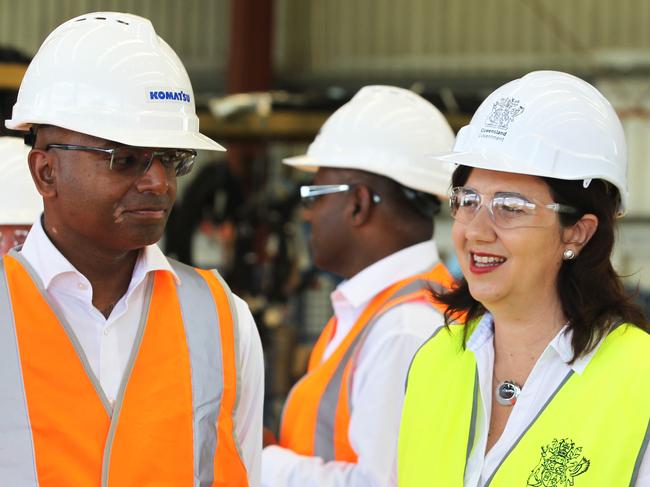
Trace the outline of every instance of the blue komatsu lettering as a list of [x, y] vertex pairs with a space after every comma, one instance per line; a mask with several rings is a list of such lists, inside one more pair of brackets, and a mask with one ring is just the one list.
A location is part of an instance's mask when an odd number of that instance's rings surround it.
[[165, 100], [180, 101], [190, 103], [191, 99], [190, 95], [187, 94], [182, 91], [172, 92], [174, 91], [159, 91], [153, 90], [149, 92], [150, 100]]

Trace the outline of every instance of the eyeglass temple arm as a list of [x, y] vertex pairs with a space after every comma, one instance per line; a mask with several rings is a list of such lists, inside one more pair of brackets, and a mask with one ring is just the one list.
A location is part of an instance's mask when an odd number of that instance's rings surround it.
[[342, 184], [338, 185], [328, 185], [306, 186], [300, 186], [300, 196], [304, 198], [308, 197], [312, 197], [324, 195], [333, 193], [346, 191], [350, 189], [350, 185], [346, 184]]

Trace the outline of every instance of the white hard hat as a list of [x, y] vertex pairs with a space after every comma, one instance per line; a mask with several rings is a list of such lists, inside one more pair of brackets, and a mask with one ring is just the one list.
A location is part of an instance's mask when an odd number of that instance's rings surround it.
[[27, 157], [30, 149], [21, 138], [13, 137], [0, 137], [0, 171], [2, 183], [0, 187], [0, 225], [31, 225], [39, 216], [43, 209], [42, 198], [37, 192], [28, 167]]
[[199, 133], [199, 122], [195, 112], [194, 93], [187, 73], [181, 61], [168, 44], [157, 35], [150, 21], [136, 15], [111, 12], [98, 12], [80, 16], [63, 23], [48, 36], [33, 59], [23, 79], [11, 119], [5, 122], [9, 129], [26, 130], [33, 124], [48, 124], [132, 146], [216, 150], [225, 150], [222, 146]]
[[329, 117], [305, 155], [284, 159], [284, 163], [314, 172], [319, 167], [329, 167], [362, 170], [388, 177], [409, 188], [441, 196], [448, 193], [453, 165], [446, 163], [437, 163], [428, 157], [430, 153], [450, 150], [454, 140], [454, 134], [443, 115], [430, 103], [410, 90], [389, 86], [365, 86], [351, 100]]
[[587, 82], [569, 74], [552, 71], [536, 71], [503, 85], [487, 97], [477, 110], [469, 124], [459, 131], [452, 153], [434, 155], [435, 159], [472, 167], [567, 180], [584, 180], [585, 187], [594, 179], [601, 179], [609, 182], [619, 190], [621, 199], [620, 215], [624, 213], [628, 196], [627, 185], [627, 149], [623, 129], [615, 110], [599, 91]]

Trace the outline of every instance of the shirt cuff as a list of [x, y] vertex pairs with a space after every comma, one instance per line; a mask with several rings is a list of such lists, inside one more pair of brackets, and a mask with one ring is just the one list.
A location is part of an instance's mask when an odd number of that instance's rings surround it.
[[273, 445], [263, 449], [262, 454], [262, 478], [261, 487], [281, 487], [289, 485], [292, 470], [299, 464], [305, 464], [312, 463], [316, 465], [322, 465], [322, 460], [318, 457], [309, 457], [298, 454], [288, 449]]

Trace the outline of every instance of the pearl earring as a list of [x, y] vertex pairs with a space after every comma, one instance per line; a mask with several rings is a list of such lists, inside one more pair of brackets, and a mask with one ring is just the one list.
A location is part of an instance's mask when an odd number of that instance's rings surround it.
[[566, 261], [569, 261], [575, 259], [576, 255], [574, 251], [572, 249], [568, 248], [564, 251], [563, 255], [563, 259]]

